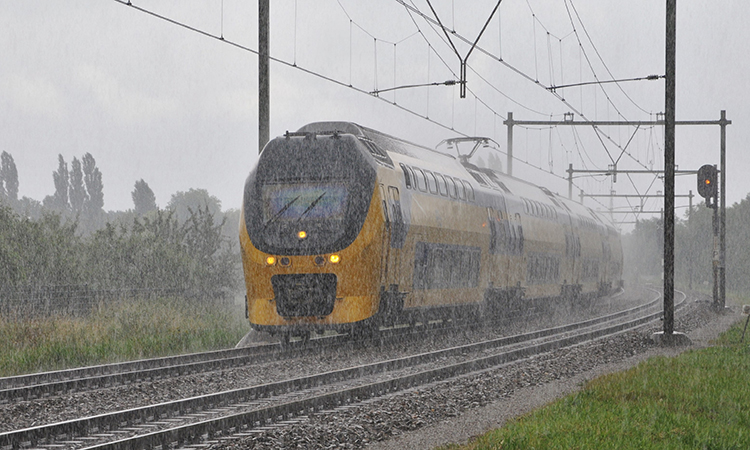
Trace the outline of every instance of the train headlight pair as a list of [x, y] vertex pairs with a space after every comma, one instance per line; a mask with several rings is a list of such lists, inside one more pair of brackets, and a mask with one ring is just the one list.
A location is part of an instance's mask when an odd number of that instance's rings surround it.
[[288, 266], [292, 264], [290, 258], [286, 257], [282, 257], [277, 260], [277, 258], [273, 256], [269, 256], [266, 258], [266, 262], [267, 266], [273, 266], [277, 264], [277, 261], [280, 265], [284, 266]]
[[[266, 266], [274, 266], [278, 263], [283, 266], [289, 266], [291, 262], [290, 258], [286, 257], [282, 257], [278, 259], [274, 256], [268, 256], [266, 259]], [[327, 259], [330, 263], [334, 264], [338, 264], [341, 260], [340, 255], [336, 254], [330, 254]], [[326, 258], [322, 256], [316, 256], [314, 260], [317, 265], [320, 266], [324, 265], [326, 261]]]

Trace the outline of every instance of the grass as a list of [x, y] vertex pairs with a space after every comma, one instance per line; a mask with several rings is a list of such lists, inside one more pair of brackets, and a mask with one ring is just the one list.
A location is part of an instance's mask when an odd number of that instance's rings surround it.
[[745, 319], [719, 337], [714, 347], [686, 352], [674, 358], [658, 357], [652, 358], [625, 372], [608, 375], [589, 382], [583, 390], [511, 422], [504, 427], [481, 436], [465, 446], [451, 445], [443, 448], [469, 450], [492, 449], [598, 449], [750, 449], [750, 336], [746, 335], [744, 343], [739, 343]]
[[204, 303], [171, 298], [119, 301], [100, 307], [98, 311], [86, 318], [57, 317], [19, 321], [14, 321], [0, 318], [0, 376], [6, 376], [83, 366], [232, 347], [242, 338], [249, 328], [240, 307], [215, 306], [212, 302]]

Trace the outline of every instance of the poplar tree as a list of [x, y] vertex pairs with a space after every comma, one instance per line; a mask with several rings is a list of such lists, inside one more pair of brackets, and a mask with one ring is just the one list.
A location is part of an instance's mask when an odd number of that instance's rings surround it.
[[69, 180], [69, 200], [72, 211], [77, 214], [82, 212], [85, 204], [88, 199], [88, 196], [84, 186], [84, 180], [81, 163], [78, 159], [74, 157], [71, 164], [71, 170]]
[[134, 190], [131, 193], [134, 204], [134, 210], [136, 214], [140, 216], [157, 209], [155, 195], [151, 189], [145, 181], [142, 179], [135, 182]]
[[104, 202], [103, 195], [103, 189], [102, 174], [96, 166], [95, 158], [90, 153], [86, 153], [82, 159], [82, 163], [83, 175], [88, 198], [84, 205], [84, 209], [92, 216], [102, 210]]
[[52, 198], [53, 202], [52, 206], [56, 209], [63, 211], [68, 210], [69, 174], [67, 164], [64, 160], [63, 156], [59, 153], [58, 158], [59, 163], [57, 171], [53, 172], [53, 179], [55, 187], [55, 192]]
[[13, 202], [18, 201], [18, 189], [19, 185], [17, 169], [13, 157], [8, 153], [4, 151], [0, 157], [1, 162], [0, 169], [0, 192]]

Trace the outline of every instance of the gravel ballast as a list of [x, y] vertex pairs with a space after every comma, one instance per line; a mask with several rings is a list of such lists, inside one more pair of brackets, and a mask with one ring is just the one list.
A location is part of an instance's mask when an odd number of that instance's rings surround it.
[[215, 449], [317, 448], [372, 449], [429, 449], [450, 443], [465, 443], [472, 437], [503, 425], [506, 421], [530, 411], [577, 390], [587, 381], [604, 374], [625, 370], [652, 356], [674, 356], [685, 350], [703, 347], [742, 316], [729, 310], [722, 314], [714, 313], [704, 301], [692, 302], [676, 317], [675, 330], [687, 333], [693, 343], [690, 347], [677, 348], [659, 347], [653, 344], [651, 335], [660, 329], [653, 326], [570, 348], [562, 349], [481, 373], [372, 400], [364, 404], [347, 407], [330, 412], [322, 412], [293, 424], [271, 427], [250, 437], [211, 446]]

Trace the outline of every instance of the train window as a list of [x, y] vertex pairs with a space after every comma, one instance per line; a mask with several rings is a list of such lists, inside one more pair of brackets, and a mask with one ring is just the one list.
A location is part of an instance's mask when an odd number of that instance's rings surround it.
[[444, 196], [448, 196], [448, 192], [446, 183], [445, 179], [442, 174], [438, 173], [434, 173], [437, 179], [437, 182], [440, 195]]
[[464, 200], [466, 199], [466, 195], [463, 184], [462, 184], [461, 180], [456, 178], [455, 181], [457, 193], [459, 199]]
[[418, 189], [421, 191], [426, 192], [427, 190], [427, 185], [425, 176], [424, 172], [420, 169], [418, 167], [414, 169], [416, 176]]
[[406, 167], [403, 163], [400, 163], [400, 166], [404, 174], [405, 183], [407, 188], [411, 189], [412, 187], [412, 178], [410, 173]]
[[456, 186], [454, 181], [450, 176], [446, 176], [446, 180], [448, 189], [449, 196], [452, 198], [457, 198]]
[[525, 199], [523, 199], [524, 205], [524, 211], [527, 215], [528, 214], [530, 213], [529, 209], [529, 205], [527, 200]]
[[463, 180], [463, 184], [464, 184], [466, 190], [467, 198], [470, 201], [474, 201], [475, 198], [474, 193], [473, 187], [471, 185], [468, 181]]
[[489, 183], [485, 180], [482, 174], [476, 172], [470, 171], [469, 172], [471, 176], [481, 185], [487, 187], [489, 187]]
[[435, 194], [439, 193], [438, 192], [437, 187], [437, 182], [435, 177], [433, 173], [429, 171], [425, 170], [429, 192]]

